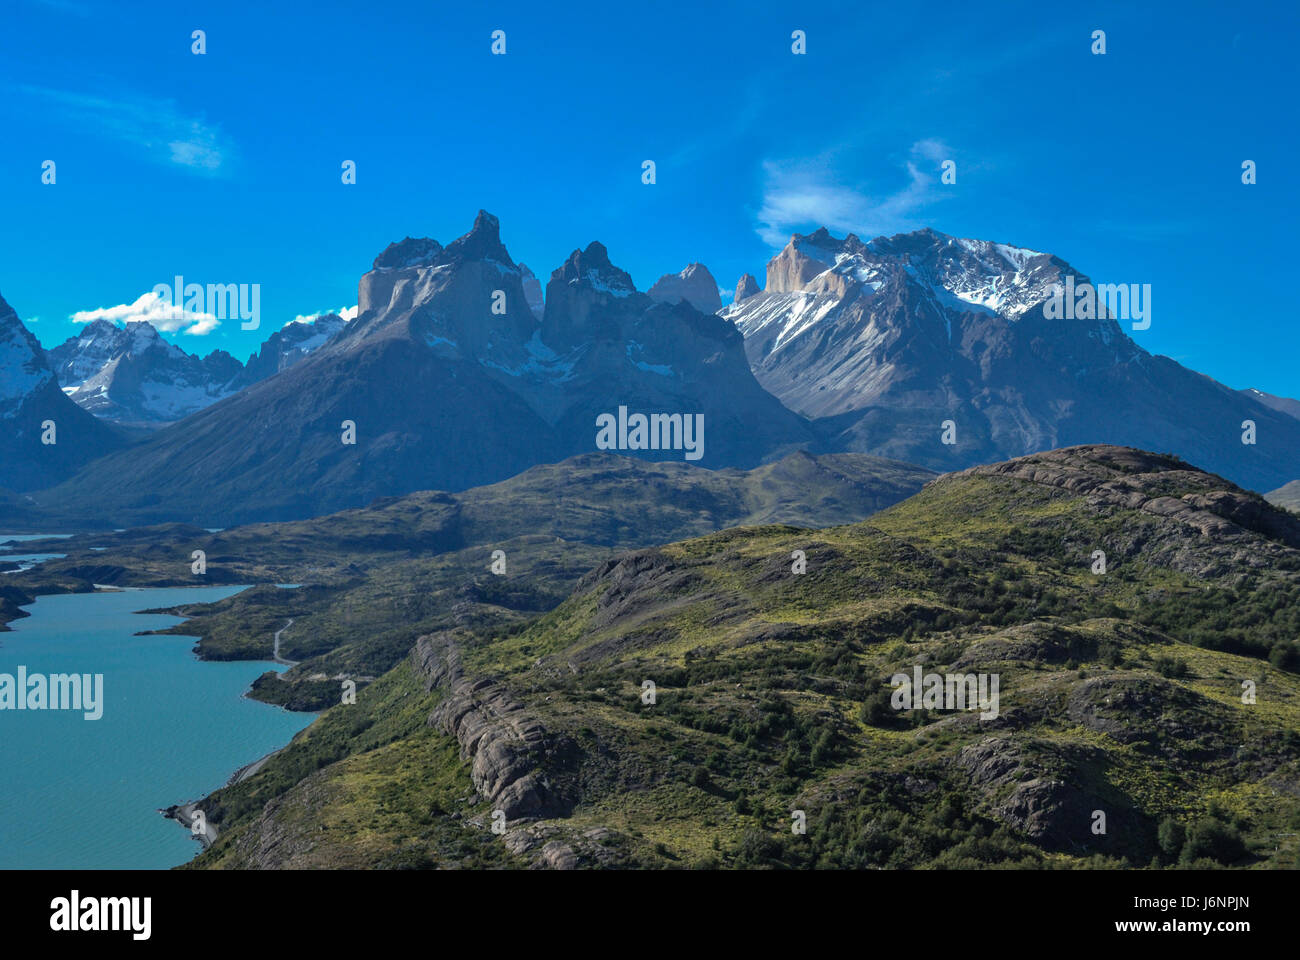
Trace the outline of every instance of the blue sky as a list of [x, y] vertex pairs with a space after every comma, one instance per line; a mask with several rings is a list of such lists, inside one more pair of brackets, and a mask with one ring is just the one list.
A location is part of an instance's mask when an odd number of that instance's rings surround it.
[[[1134, 339], [1230, 385], [1300, 397], [1300, 336], [1294, 316], [1297, 191], [1294, 185], [1297, 4], [1159, 4], [927, 3], [434, 4], [116, 3], [81, 0], [7, 0], [0, 42], [0, 291], [48, 347], [77, 332], [72, 313], [127, 304], [179, 273], [191, 281], [261, 283], [263, 329], [244, 333], [237, 322], [167, 336], [194, 353], [223, 347], [243, 359], [275, 328], [297, 316], [356, 304], [356, 281], [386, 244], [409, 234], [449, 241], [467, 230], [480, 206], [498, 215], [509, 251], [545, 280], [573, 249], [598, 238], [641, 287], [698, 259], [729, 289], [744, 270], [756, 274], [789, 234], [824, 226], [866, 237], [924, 227], [1053, 252], [1098, 281], [1152, 283], [1153, 325]], [[791, 55], [793, 29], [807, 31], [807, 55]], [[940, 183], [941, 160], [957, 162], [957, 184]], [[1241, 184], [1241, 161], [1257, 162], [1258, 184]], [[507, 55], [489, 53], [494, 29], [506, 30]], [[342, 161], [357, 162], [357, 185], [340, 183]], [[42, 161], [57, 162], [57, 184], [40, 184]], [[206, 30], [207, 54], [191, 54], [192, 30]], [[1093, 30], [1106, 30], [1107, 54], [1091, 54]], [[657, 184], [641, 184], [644, 159], [657, 162]]]

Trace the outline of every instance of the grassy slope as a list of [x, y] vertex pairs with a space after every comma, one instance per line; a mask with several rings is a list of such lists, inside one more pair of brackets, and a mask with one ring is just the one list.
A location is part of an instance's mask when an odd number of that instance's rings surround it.
[[[888, 867], [1148, 865], [1186, 862], [1300, 866], [1300, 691], [1293, 640], [1300, 625], [1300, 550], [1245, 531], [1211, 537], [1180, 519], [1093, 499], [1058, 487], [978, 471], [947, 478], [865, 523], [813, 531], [778, 525], [735, 529], [630, 555], [585, 578], [569, 600], [520, 629], [482, 631], [463, 650], [467, 674], [501, 679], [551, 734], [577, 745], [579, 768], [554, 774], [576, 801], [570, 817], [541, 824], [513, 825], [509, 840], [531, 829], [566, 841], [588, 862], [627, 865]], [[304, 781], [288, 750], [261, 774], [208, 802], [229, 808], [223, 838], [197, 865], [519, 865], [536, 860], [482, 829], [486, 811], [451, 740], [417, 722], [430, 707], [404, 661], [352, 706], [334, 707], [303, 738], [391, 710], [377, 699], [390, 685], [411, 697], [406, 730], [381, 743], [345, 737], [315, 757], [321, 773]], [[999, 673], [1002, 716], [986, 723], [967, 713], [889, 710], [887, 677], [919, 663], [927, 670]], [[1151, 457], [1133, 482], [1150, 497], [1195, 498], [1229, 485]], [[255, 844], [287, 835], [299, 852], [268, 862]], [[1167, 820], [1191, 834], [1189, 842], [1160, 845], [1159, 824]], [[1084, 461], [1082, 468], [1122, 479], [1129, 468]], [[639, 697], [645, 678], [658, 684], [658, 703], [648, 707]], [[807, 835], [790, 834], [791, 810], [806, 811]], [[1107, 574], [1090, 573], [1091, 551], [1107, 550]], [[790, 573], [793, 550], [806, 551], [808, 573]], [[1106, 811], [1107, 834], [1092, 833], [1093, 810]], [[1256, 684], [1257, 703], [1241, 703], [1242, 681]]]

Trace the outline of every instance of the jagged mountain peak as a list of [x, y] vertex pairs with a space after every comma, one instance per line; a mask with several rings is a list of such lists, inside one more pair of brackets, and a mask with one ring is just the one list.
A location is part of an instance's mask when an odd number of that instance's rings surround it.
[[[100, 455], [123, 446], [123, 439], [118, 433], [77, 407], [59, 388], [49, 356], [12, 307], [0, 295], [0, 447], [6, 454], [0, 458], [0, 487], [17, 490], [37, 489], [61, 480]], [[42, 439], [48, 422], [57, 428], [57, 443], [46, 444]]]
[[438, 263], [447, 263], [456, 260], [480, 260], [497, 262], [512, 270], [517, 268], [500, 239], [500, 223], [497, 217], [480, 209], [469, 232], [449, 244], [438, 259]]
[[230, 393], [244, 366], [224, 350], [212, 351], [203, 359], [170, 342], [147, 320], [128, 321], [121, 327], [101, 318], [89, 323], [81, 332], [48, 352], [51, 366], [62, 389], [78, 406], [97, 417], [119, 423], [153, 427], [180, 419]]
[[558, 282], [572, 286], [582, 286], [617, 297], [626, 297], [638, 291], [629, 274], [611, 263], [606, 247], [598, 241], [591, 241], [584, 250], [575, 249], [563, 265], [552, 273], [550, 284]]
[[756, 279], [751, 273], [744, 273], [739, 279], [736, 286], [733, 298], [733, 303], [738, 303], [761, 292]]
[[[1130, 314], [1119, 321], [1102, 300], [1092, 313], [1066, 318], [1046, 309], [1058, 288], [1091, 286], [1093, 280], [1054, 254], [1008, 243], [955, 237], [929, 228], [863, 242], [821, 230], [793, 238], [769, 263], [767, 290], [737, 300], [722, 312], [744, 335], [747, 355], [759, 382], [788, 407], [810, 418], [832, 448], [874, 453], [941, 469], [1018, 456], [1036, 450], [1105, 439], [1136, 447], [1168, 449], [1254, 488], [1269, 489], [1300, 474], [1300, 428], [1283, 403], [1268, 404], [1257, 395], [1243, 395], [1145, 350], [1128, 334], [1129, 323], [1151, 318], [1150, 289], [1120, 283]], [[1223, 442], [1247, 418], [1267, 423], [1274, 444], [1256, 449]], [[940, 424], [953, 423], [959, 438], [940, 442]]]
[[443, 250], [442, 245], [432, 238], [412, 238], [408, 236], [401, 241], [389, 244], [373, 261], [373, 269], [378, 270], [404, 269], [409, 267], [432, 262]]
[[413, 240], [409, 237], [398, 244], [392, 244], [376, 259], [372, 270], [361, 277], [358, 290], [358, 322], [351, 324], [348, 339], [362, 339], [374, 330], [386, 328], [388, 324], [376, 325], [375, 320], [380, 314], [404, 314], [429, 299], [448, 282], [449, 274], [465, 264], [479, 263], [489, 265], [491, 275], [498, 277], [509, 275], [515, 282], [520, 279], [519, 269], [500, 240], [499, 218], [481, 209], [470, 231], [443, 247], [432, 239]]
[[1014, 319], [1045, 299], [1070, 266], [1053, 255], [1004, 243], [955, 237], [927, 228], [864, 242], [851, 232], [840, 240], [823, 227], [808, 235], [793, 234], [789, 243], [767, 264], [768, 293], [831, 293], [842, 297], [861, 285], [871, 285], [872, 292], [901, 270], [917, 281], [931, 285], [939, 297], [953, 296], [976, 309], [985, 309]]
[[698, 262], [692, 262], [677, 274], [666, 274], [653, 284], [647, 292], [651, 299], [661, 302], [676, 303], [685, 300], [701, 312], [713, 314], [721, 308], [721, 301], [716, 281], [706, 266]]
[[24, 399], [53, 379], [44, 352], [35, 337], [20, 320], [15, 310], [0, 295], [0, 418], [11, 418]]

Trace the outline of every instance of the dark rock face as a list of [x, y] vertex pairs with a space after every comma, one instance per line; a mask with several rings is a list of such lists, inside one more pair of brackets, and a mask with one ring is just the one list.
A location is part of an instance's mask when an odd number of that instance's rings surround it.
[[1126, 844], [1120, 847], [1140, 856], [1155, 831], [1147, 818], [1130, 806], [1120, 809], [1112, 799], [1103, 797], [1104, 786], [1091, 783], [1080, 771], [1102, 765], [1105, 757], [1101, 750], [1075, 746], [1059, 755], [1048, 744], [998, 736], [964, 747], [954, 760], [954, 766], [965, 774], [986, 813], [1049, 850], [1081, 851], [1097, 838], [1091, 834], [1093, 812], [1100, 809], [1108, 815], [1108, 833], [1117, 834], [1116, 823], [1121, 824]]
[[430, 238], [414, 239], [406, 236], [402, 241], [392, 243], [374, 259], [372, 266], [374, 270], [391, 269], [400, 269], [431, 262], [444, 249], [437, 241]]
[[[1300, 419], [1140, 348], [1128, 334], [1130, 326], [1104, 314], [1093, 319], [1052, 319], [1045, 310], [1054, 286], [1072, 276], [1079, 286], [1092, 280], [1051, 254], [984, 241], [956, 239], [928, 230], [864, 242], [851, 235], [839, 240], [824, 230], [796, 237], [768, 265], [766, 291], [741, 298], [723, 312], [742, 331], [751, 364], [760, 382], [792, 409], [817, 420], [816, 427], [829, 447], [888, 456], [938, 469], [953, 469], [1073, 444], [1103, 442], [1171, 452], [1256, 490], [1271, 490], [1300, 475]], [[1242, 421], [1255, 420], [1260, 441], [1254, 445], [1241, 444]], [[942, 422], [955, 422], [955, 444], [941, 443]]]
[[[81, 409], [63, 393], [43, 349], [10, 305], [0, 296], [0, 450], [0, 487], [21, 491], [38, 489], [56, 483], [100, 456], [126, 446], [123, 436]], [[46, 422], [54, 423], [54, 444], [42, 443]]]

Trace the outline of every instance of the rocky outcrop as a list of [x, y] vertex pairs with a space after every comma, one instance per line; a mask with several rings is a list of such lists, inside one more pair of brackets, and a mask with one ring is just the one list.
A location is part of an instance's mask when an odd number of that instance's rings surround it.
[[679, 273], [664, 275], [646, 291], [652, 300], [674, 304], [684, 300], [703, 313], [715, 313], [721, 309], [721, 301], [716, 281], [706, 267], [699, 263], [691, 263]]
[[619, 865], [620, 855], [605, 845], [617, 836], [606, 828], [589, 828], [579, 833], [552, 822], [526, 823], [509, 829], [503, 839], [506, 848], [515, 855], [528, 858], [534, 868], [565, 870], [585, 868], [606, 868]]
[[544, 312], [544, 297], [542, 287], [537, 277], [522, 261], [519, 265], [522, 285], [528, 306], [536, 319], [540, 322]]
[[755, 295], [760, 292], [756, 279], [751, 273], [745, 273], [740, 278], [737, 284], [733, 298], [733, 303], [738, 303]]
[[[1098, 808], [1100, 800], [1073, 775], [1068, 763], [1027, 748], [1011, 737], [992, 737], [963, 748], [954, 759], [955, 766], [966, 774], [974, 791], [989, 814], [1047, 849], [1080, 851], [1088, 844], [1091, 838], [1092, 811]], [[1075, 761], [1101, 762], [1101, 751], [1091, 751], [1087, 757], [1074, 757]]]
[[475, 679], [464, 675], [457, 641], [453, 633], [444, 632], [419, 637], [411, 659], [427, 690], [442, 688], [445, 696], [428, 718], [430, 724], [457, 738], [463, 758], [471, 762], [471, 778], [476, 790], [509, 820], [530, 817], [565, 816], [572, 806], [545, 772], [545, 766], [562, 763], [573, 747], [561, 738], [551, 737], [543, 726], [502, 684], [490, 679]]
[[1199, 471], [1171, 456], [1109, 445], [1084, 445], [1035, 454], [992, 465], [975, 467], [958, 474], [1014, 478], [1084, 496], [1092, 506], [1132, 509], [1182, 522], [1221, 544], [1253, 535], [1300, 549], [1300, 518], [1272, 506], [1264, 497], [1243, 490], [1217, 476]]

